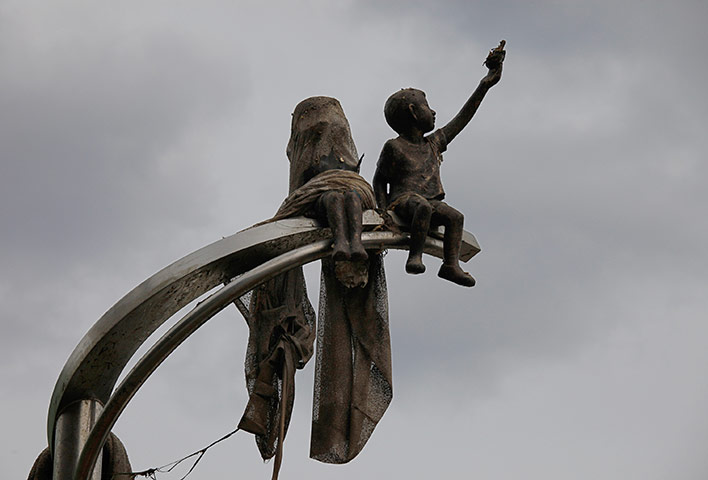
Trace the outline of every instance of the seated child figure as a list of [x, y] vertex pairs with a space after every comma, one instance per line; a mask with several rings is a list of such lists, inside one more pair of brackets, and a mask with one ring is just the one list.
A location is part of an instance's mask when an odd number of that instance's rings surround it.
[[443, 201], [445, 194], [440, 177], [440, 167], [442, 156], [448, 145], [471, 120], [488, 90], [500, 80], [505, 52], [503, 40], [499, 46], [491, 51], [485, 63], [490, 70], [457, 115], [448, 124], [429, 135], [424, 134], [433, 131], [435, 123], [435, 112], [429, 107], [424, 92], [411, 88], [400, 90], [389, 97], [384, 108], [386, 122], [400, 135], [386, 142], [381, 152], [373, 182], [377, 205], [383, 209], [391, 209], [405, 221], [410, 223], [410, 249], [405, 269], [408, 273], [419, 274], [425, 271], [422, 255], [426, 237], [430, 228], [441, 225], [445, 227], [443, 242], [443, 263], [437, 275], [462, 286], [473, 287], [475, 279], [459, 266], [459, 255], [463, 230], [463, 215]]
[[375, 207], [375, 198], [371, 186], [358, 174], [361, 160], [358, 156], [347, 119], [339, 102], [334, 98], [318, 96], [305, 99], [297, 105], [293, 113], [291, 136], [286, 150], [290, 163], [290, 194], [285, 200], [273, 220], [300, 215], [316, 218], [332, 229], [333, 243], [332, 258], [336, 261], [364, 261], [369, 257], [361, 241], [362, 225], [362, 211]]

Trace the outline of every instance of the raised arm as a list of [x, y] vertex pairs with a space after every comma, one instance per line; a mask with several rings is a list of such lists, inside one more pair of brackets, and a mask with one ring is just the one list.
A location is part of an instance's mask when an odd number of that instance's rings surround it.
[[490, 69], [488, 73], [480, 82], [476, 89], [457, 115], [446, 125], [442, 129], [449, 144], [471, 120], [489, 89], [500, 81], [505, 53], [504, 49], [505, 41], [502, 40], [499, 46], [491, 50], [484, 64]]

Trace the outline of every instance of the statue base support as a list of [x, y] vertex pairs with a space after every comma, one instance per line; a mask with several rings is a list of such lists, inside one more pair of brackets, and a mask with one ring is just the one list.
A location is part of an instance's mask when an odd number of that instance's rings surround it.
[[[53, 457], [53, 480], [67, 480], [73, 478], [80, 454], [98, 417], [103, 409], [101, 403], [95, 400], [79, 400], [66, 407], [58, 417], [55, 432], [55, 447]], [[100, 452], [89, 480], [101, 480], [102, 459]]]

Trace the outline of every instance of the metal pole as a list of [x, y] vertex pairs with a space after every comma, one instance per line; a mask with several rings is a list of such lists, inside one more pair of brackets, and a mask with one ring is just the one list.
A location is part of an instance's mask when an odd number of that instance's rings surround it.
[[[72, 480], [82, 450], [96, 421], [103, 409], [101, 403], [95, 400], [79, 400], [69, 405], [62, 411], [57, 420], [55, 432], [55, 440], [53, 456], [53, 480]], [[88, 480], [101, 480], [101, 473], [102, 461], [101, 452], [99, 452], [95, 465]]]

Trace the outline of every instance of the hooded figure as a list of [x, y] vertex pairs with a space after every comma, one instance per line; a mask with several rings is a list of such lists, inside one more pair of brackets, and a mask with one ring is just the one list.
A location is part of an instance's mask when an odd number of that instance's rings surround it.
[[[342, 261], [326, 258], [322, 262], [320, 308], [316, 334], [317, 344], [310, 457], [328, 463], [346, 463], [360, 452], [392, 399], [390, 343], [386, 284], [381, 253], [370, 252], [366, 260]], [[250, 331], [246, 363], [246, 376], [250, 399], [239, 428], [254, 433], [262, 458], [267, 459], [276, 454], [276, 476], [282, 454], [282, 444], [288, 425], [294, 399], [294, 368], [302, 368], [312, 355], [315, 335], [313, 309], [307, 297], [302, 268], [298, 267], [258, 286], [252, 293], [247, 318]], [[375, 208], [372, 187], [358, 174], [359, 162], [347, 119], [338, 101], [328, 97], [311, 97], [298, 104], [293, 114], [291, 136], [287, 149], [290, 166], [289, 194], [271, 221], [294, 216], [308, 216], [327, 223], [320, 201], [327, 192], [353, 193], [363, 209]], [[360, 214], [358, 227], [361, 232]]]

